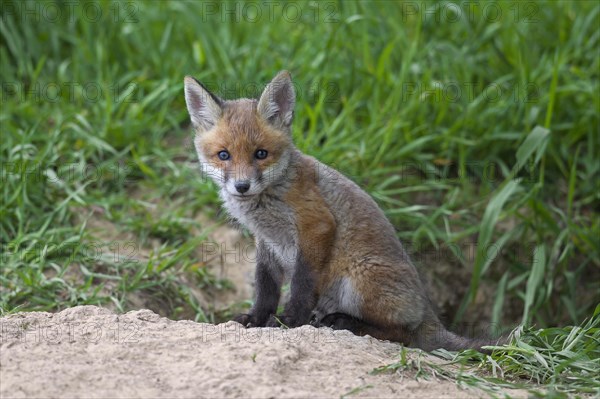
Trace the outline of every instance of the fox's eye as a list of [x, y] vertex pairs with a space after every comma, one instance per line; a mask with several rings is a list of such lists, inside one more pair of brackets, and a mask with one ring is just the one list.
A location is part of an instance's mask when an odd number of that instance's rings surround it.
[[219, 159], [224, 161], [230, 159], [230, 155], [228, 151], [222, 150], [224, 151], [220, 151], [218, 154]]
[[263, 149], [260, 149], [255, 152], [255, 158], [261, 160], [266, 158], [268, 154], [268, 152], [267, 151]]

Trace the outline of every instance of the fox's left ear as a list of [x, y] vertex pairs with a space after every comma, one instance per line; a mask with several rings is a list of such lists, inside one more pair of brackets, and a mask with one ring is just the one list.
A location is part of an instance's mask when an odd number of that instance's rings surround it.
[[258, 113], [266, 120], [274, 126], [284, 130], [289, 131], [293, 118], [295, 102], [295, 92], [289, 71], [280, 71], [267, 86], [260, 97], [257, 108]]

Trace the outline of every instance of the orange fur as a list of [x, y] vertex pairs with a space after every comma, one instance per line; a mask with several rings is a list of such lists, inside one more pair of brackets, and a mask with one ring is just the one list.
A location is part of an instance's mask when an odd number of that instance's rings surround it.
[[324, 288], [329, 282], [326, 278], [326, 269], [335, 239], [336, 222], [327, 205], [320, 193], [315, 180], [317, 176], [314, 165], [308, 158], [303, 158], [301, 167], [297, 169], [297, 174], [291, 187], [286, 196], [286, 202], [293, 208], [296, 218], [296, 227], [298, 231], [301, 252], [313, 269], [318, 279], [317, 290]]

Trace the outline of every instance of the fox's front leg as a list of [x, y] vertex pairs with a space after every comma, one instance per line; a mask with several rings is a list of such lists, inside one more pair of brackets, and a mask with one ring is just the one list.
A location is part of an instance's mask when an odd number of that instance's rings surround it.
[[280, 326], [295, 327], [308, 323], [312, 312], [317, 302], [316, 285], [314, 276], [310, 266], [301, 254], [296, 261], [296, 265], [292, 276], [290, 288], [291, 293], [290, 299], [281, 315], [271, 317], [267, 324], [270, 327], [276, 327]]
[[317, 284], [322, 284], [324, 271], [332, 250], [336, 229], [336, 222], [327, 205], [316, 186], [315, 180], [319, 173], [308, 165], [304, 168], [305, 172], [298, 176], [288, 194], [286, 201], [295, 212], [298, 237], [298, 246], [294, 269], [291, 281], [291, 295], [282, 315], [276, 319], [272, 317], [266, 325], [275, 326], [284, 325], [290, 327], [295, 327], [306, 324], [310, 321], [311, 314], [318, 300]]
[[257, 247], [257, 261], [255, 279], [255, 298], [254, 305], [248, 314], [241, 314], [233, 319], [247, 327], [261, 327], [266, 325], [271, 315], [275, 314], [279, 303], [282, 280], [283, 278], [280, 267], [274, 255], [266, 246], [263, 242], [259, 241]]

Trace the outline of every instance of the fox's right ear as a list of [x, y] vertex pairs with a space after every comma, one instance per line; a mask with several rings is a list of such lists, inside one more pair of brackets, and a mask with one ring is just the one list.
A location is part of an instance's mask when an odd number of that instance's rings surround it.
[[222, 112], [221, 108], [222, 100], [209, 91], [199, 82], [191, 76], [185, 76], [184, 83], [185, 97], [188, 111], [193, 125], [198, 131], [206, 131], [212, 128], [217, 122], [220, 117]]

